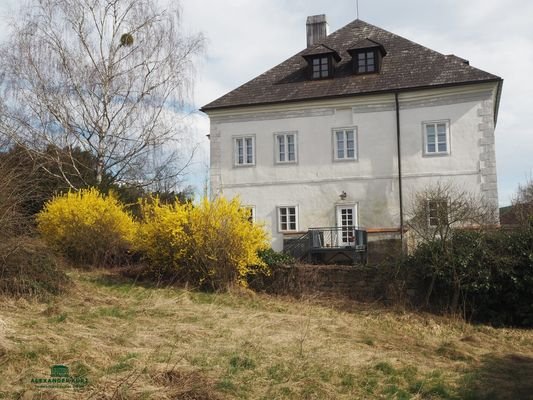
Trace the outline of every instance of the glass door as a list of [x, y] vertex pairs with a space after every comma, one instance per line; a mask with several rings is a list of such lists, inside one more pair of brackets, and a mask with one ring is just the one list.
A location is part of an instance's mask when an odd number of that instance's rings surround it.
[[337, 242], [339, 247], [352, 246], [355, 244], [355, 227], [357, 226], [356, 205], [336, 205], [337, 231]]

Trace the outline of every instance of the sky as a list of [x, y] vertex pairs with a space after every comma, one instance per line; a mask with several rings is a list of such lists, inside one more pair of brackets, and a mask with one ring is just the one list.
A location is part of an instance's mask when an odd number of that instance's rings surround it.
[[[470, 65], [502, 77], [504, 82], [496, 134], [497, 169], [500, 206], [508, 205], [519, 184], [533, 177], [533, 22], [533, 2], [526, 0], [442, 0], [438, 1], [418, 0], [359, 0], [359, 18], [444, 54], [454, 54], [470, 61]], [[190, 126], [188, 132], [198, 147], [193, 165], [186, 179], [201, 194], [208, 172], [208, 148], [209, 118], [197, 109], [232, 90], [283, 61], [306, 47], [305, 24], [308, 15], [326, 14], [331, 33], [357, 18], [355, 0], [181, 0], [183, 31], [193, 34], [201, 32], [207, 39], [205, 53], [198, 59], [192, 111], [187, 117]], [[0, 16], [10, 16], [18, 3], [13, 0], [0, 0]], [[0, 27], [0, 41], [4, 34]]]
[[[533, 176], [533, 2], [526, 0], [470, 0], [466, 1], [454, 0], [427, 1], [415, 0], [359, 0], [359, 18], [444, 54], [455, 54], [470, 61], [470, 65], [502, 77], [504, 82], [496, 134], [496, 145], [499, 198], [501, 206], [508, 205], [519, 184]], [[224, 1], [202, 0], [186, 0], [182, 3], [184, 24], [191, 32], [202, 31], [208, 39], [205, 56], [198, 68], [194, 103], [200, 107], [221, 96], [283, 61], [306, 47], [305, 24], [308, 15], [326, 14], [331, 33], [357, 18], [355, 0], [228, 0]], [[200, 113], [197, 118], [199, 126], [209, 132], [208, 118]]]

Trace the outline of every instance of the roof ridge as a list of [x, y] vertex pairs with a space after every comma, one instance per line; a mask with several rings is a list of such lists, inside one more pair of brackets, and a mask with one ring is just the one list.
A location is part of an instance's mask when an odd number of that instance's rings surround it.
[[[223, 96], [204, 106], [203, 110], [220, 108], [294, 101], [304, 101], [308, 99], [359, 95], [367, 93], [388, 92], [401, 90], [436, 87], [502, 80], [499, 77], [461, 62], [456, 59], [360, 19], [355, 19], [327, 36], [313, 47], [305, 48]], [[387, 53], [380, 64], [381, 68], [379, 74], [355, 75], [352, 70], [352, 58], [346, 54], [351, 45], [366, 39], [386, 49]], [[342, 61], [336, 64], [334, 77], [330, 79], [310, 80], [307, 71], [308, 65], [303, 56], [321, 45], [338, 54], [344, 53]]]

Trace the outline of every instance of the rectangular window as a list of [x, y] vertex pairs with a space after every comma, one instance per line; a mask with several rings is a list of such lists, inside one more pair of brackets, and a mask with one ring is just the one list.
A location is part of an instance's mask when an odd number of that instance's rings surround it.
[[255, 139], [252, 135], [247, 137], [238, 137], [234, 138], [235, 165], [238, 166], [255, 165]]
[[424, 127], [425, 153], [426, 155], [449, 154], [449, 124], [446, 120], [441, 122], [435, 122], [423, 123]]
[[448, 204], [447, 200], [428, 200], [428, 223], [430, 227], [444, 226], [448, 224]]
[[247, 205], [243, 205], [242, 207], [246, 212], [247, 218], [250, 223], [255, 223], [256, 219], [256, 217], [255, 206]]
[[327, 78], [329, 75], [329, 57], [317, 57], [312, 60], [312, 79]]
[[356, 73], [370, 73], [377, 72], [377, 66], [376, 53], [373, 49], [369, 51], [364, 51], [357, 53], [357, 56], [354, 61], [356, 63], [355, 68]]
[[335, 160], [357, 160], [356, 128], [344, 128], [342, 129], [334, 129], [334, 156]]
[[297, 162], [297, 137], [296, 133], [280, 133], [275, 135], [275, 145], [276, 163], [293, 163]]
[[298, 210], [296, 206], [279, 206], [278, 209], [278, 230], [281, 232], [294, 232], [298, 231], [298, 216], [297, 214]]

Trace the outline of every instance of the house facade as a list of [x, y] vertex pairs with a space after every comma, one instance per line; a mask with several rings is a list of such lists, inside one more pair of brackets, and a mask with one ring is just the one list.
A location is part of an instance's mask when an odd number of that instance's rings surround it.
[[[210, 117], [211, 164], [210, 173], [211, 195], [238, 196], [256, 221], [263, 221], [272, 234], [272, 247], [282, 251], [284, 239], [297, 236], [317, 227], [364, 227], [372, 238], [398, 235], [402, 230], [405, 211], [412, 194], [436, 182], [450, 182], [484, 197], [498, 211], [498, 200], [494, 140], [494, 133], [502, 84], [501, 78], [470, 66], [468, 61], [452, 55], [444, 55], [360, 20], [356, 20], [328, 36], [325, 15], [307, 18], [307, 48], [263, 74], [202, 108]], [[337, 239], [339, 245], [349, 244], [349, 236], [340, 234]]]

